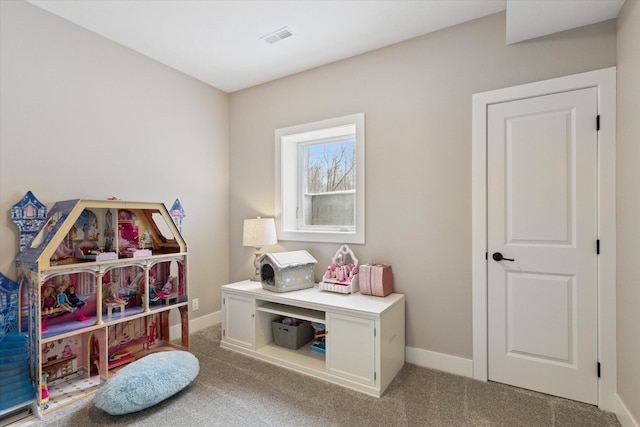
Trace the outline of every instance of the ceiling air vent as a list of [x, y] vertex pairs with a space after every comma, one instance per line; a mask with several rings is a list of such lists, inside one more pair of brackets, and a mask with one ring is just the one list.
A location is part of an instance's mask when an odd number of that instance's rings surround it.
[[271, 33], [261, 37], [262, 40], [269, 44], [273, 44], [289, 37], [293, 36], [294, 34], [289, 28], [284, 27]]

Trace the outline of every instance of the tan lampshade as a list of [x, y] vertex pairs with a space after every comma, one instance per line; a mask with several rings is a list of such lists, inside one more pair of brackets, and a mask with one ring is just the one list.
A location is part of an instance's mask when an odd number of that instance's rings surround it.
[[243, 246], [249, 246], [259, 248], [263, 246], [275, 244], [277, 243], [277, 238], [276, 233], [275, 222], [273, 218], [261, 218], [259, 217], [255, 219], [248, 219], [244, 220], [243, 235]]

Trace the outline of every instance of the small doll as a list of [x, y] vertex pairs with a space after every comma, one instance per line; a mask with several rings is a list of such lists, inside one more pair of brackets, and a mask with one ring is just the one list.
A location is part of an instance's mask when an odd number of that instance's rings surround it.
[[166, 283], [163, 286], [161, 290], [155, 297], [152, 301], [154, 302], [161, 298], [162, 298], [172, 293], [173, 287], [173, 276], [168, 276]]
[[67, 311], [72, 312], [76, 311], [76, 307], [73, 307], [70, 302], [66, 293], [65, 294], [66, 286], [64, 285], [60, 287], [59, 287], [57, 291], [58, 291], [57, 298], [57, 306], [62, 308]]
[[149, 288], [149, 298], [153, 300], [155, 300], [156, 296], [155, 290], [153, 286], [150, 283]]
[[122, 304], [127, 304], [128, 300], [120, 298], [115, 286], [113, 283], [109, 283], [107, 286], [105, 294], [105, 300], [106, 302], [110, 302]]
[[85, 305], [85, 302], [79, 299], [75, 292], [75, 287], [71, 284], [66, 291], [68, 301], [71, 306], [75, 308], [79, 308]]
[[44, 314], [50, 314], [56, 306], [57, 303], [56, 298], [54, 295], [54, 288], [51, 286], [46, 286], [43, 291], [43, 301], [42, 306]]

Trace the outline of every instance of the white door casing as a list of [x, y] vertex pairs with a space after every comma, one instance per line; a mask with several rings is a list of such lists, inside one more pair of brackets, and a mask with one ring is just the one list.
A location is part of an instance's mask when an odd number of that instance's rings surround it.
[[489, 359], [488, 378], [492, 380], [597, 405], [597, 204], [596, 191], [597, 129], [596, 88], [577, 90], [493, 104], [488, 107], [487, 125], [488, 245], [488, 313]]
[[[488, 380], [488, 269], [492, 259], [487, 260], [488, 245], [487, 190], [487, 120], [490, 106], [511, 101], [594, 87], [597, 95], [597, 106], [601, 127], [597, 136], [598, 140], [596, 185], [597, 191], [597, 230], [601, 251], [597, 258], [597, 309], [598, 313], [597, 334], [597, 356], [601, 366], [601, 377], [598, 381], [598, 406], [606, 410], [614, 410], [616, 403], [615, 275], [615, 78], [616, 68], [600, 70], [473, 95], [472, 178], [472, 280], [473, 325], [473, 377], [484, 381]], [[504, 266], [510, 261], [494, 262], [506, 269], [515, 267]], [[506, 251], [502, 254], [507, 258], [512, 258]]]

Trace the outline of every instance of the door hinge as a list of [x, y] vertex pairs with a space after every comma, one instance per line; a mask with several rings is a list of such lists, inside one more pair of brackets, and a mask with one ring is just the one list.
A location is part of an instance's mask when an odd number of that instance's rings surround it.
[[222, 332], [222, 336], [225, 336], [226, 331], [223, 329]]
[[596, 130], [599, 131], [600, 129], [600, 115], [597, 115], [596, 122]]
[[377, 375], [375, 371], [374, 372], [374, 382], [377, 378]]
[[597, 364], [597, 377], [600, 378], [601, 376], [601, 365], [599, 361]]
[[601, 240], [597, 239], [596, 244], [596, 250], [598, 256], [600, 253], [600, 241]]
[[225, 302], [225, 298], [223, 298], [223, 302], [222, 302], [224, 306]]
[[488, 252], [485, 252], [485, 260], [488, 260]]
[[374, 328], [373, 332], [374, 330], [374, 337], [375, 337], [377, 333], [376, 328]]

